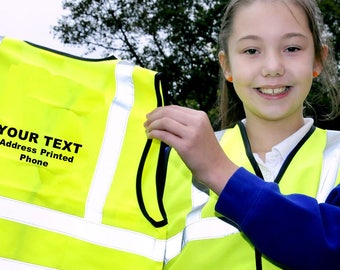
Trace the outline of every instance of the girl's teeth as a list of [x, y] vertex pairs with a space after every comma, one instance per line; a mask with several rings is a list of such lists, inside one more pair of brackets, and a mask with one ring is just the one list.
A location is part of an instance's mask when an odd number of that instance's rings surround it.
[[286, 87], [282, 87], [280, 88], [272, 88], [274, 89], [266, 88], [261, 88], [257, 89], [260, 90], [258, 91], [264, 94], [271, 95], [275, 95], [280, 94], [286, 91], [287, 89]]

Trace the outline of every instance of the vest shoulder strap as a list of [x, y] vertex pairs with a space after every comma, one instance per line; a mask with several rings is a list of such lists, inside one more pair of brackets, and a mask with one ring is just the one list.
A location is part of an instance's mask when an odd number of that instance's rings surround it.
[[[323, 155], [323, 159], [322, 170], [321, 174], [320, 179], [319, 189], [316, 197], [319, 203], [325, 202], [326, 198], [334, 187], [338, 184], [340, 184], [340, 177], [338, 177], [340, 164], [340, 131], [331, 130], [327, 130], [327, 137], [326, 146]], [[215, 132], [216, 138], [220, 141], [227, 130], [223, 130]]]

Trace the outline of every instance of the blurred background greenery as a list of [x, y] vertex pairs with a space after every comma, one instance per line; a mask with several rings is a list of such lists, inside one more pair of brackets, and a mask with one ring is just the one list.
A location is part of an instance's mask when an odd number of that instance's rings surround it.
[[[165, 0], [63, 0], [63, 8], [68, 12], [61, 17], [53, 29], [54, 35], [64, 43], [82, 46], [86, 46], [88, 54], [98, 50], [103, 57], [113, 55], [119, 58], [132, 60], [138, 65], [161, 72], [166, 80], [170, 103], [186, 106], [207, 112], [215, 129], [219, 128], [217, 121], [218, 111], [217, 102], [219, 91], [219, 67], [217, 59], [218, 47], [217, 41], [221, 18], [227, 1], [197, 0], [165, 1]], [[326, 34], [331, 36], [333, 45], [336, 50], [336, 59], [338, 64], [338, 74], [340, 70], [340, 0], [323, 0], [318, 2], [328, 29]], [[321, 96], [309, 95], [309, 103], [312, 107], [306, 107], [306, 115], [315, 117], [316, 125], [324, 128], [340, 130], [340, 117], [330, 120], [323, 120], [322, 115], [329, 113], [327, 89], [321, 89], [317, 82], [312, 85], [320, 91]]]

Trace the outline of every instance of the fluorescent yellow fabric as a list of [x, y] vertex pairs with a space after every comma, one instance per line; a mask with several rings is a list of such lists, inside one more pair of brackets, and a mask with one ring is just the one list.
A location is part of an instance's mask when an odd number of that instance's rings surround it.
[[[169, 215], [169, 228], [172, 232], [172, 236], [179, 235], [185, 226], [185, 233], [183, 233], [182, 248], [181, 253], [174, 257], [169, 256], [165, 269], [177, 270], [188, 269], [202, 270], [241, 269], [256, 269], [255, 262], [255, 252], [253, 247], [241, 233], [234, 227], [216, 218], [217, 214], [214, 210], [217, 198], [216, 194], [210, 192], [206, 202], [202, 204], [202, 209], [193, 208], [190, 213], [186, 210], [194, 204], [198, 197], [193, 194], [193, 186], [186, 186], [180, 189], [176, 195], [178, 205], [183, 205], [178, 210], [176, 219], [171, 220]], [[309, 139], [306, 141], [292, 160], [288, 168], [285, 172], [279, 184], [283, 193], [301, 193], [316, 197], [318, 191], [322, 166], [323, 152], [326, 146], [327, 140], [327, 132], [320, 129], [316, 129]], [[240, 166], [244, 167], [253, 173], [254, 171], [251, 164], [247, 157], [244, 145], [239, 128], [237, 127], [226, 131], [220, 142], [225, 151], [234, 163]], [[173, 152], [169, 159], [168, 174], [168, 183], [174, 178], [182, 175], [184, 178], [177, 181], [185, 184], [191, 178], [190, 173], [183, 164], [180, 169], [180, 158]], [[263, 269], [280, 269], [264, 258], [262, 259]], [[194, 215], [198, 216], [190, 226], [187, 221]], [[337, 180], [335, 184], [340, 182], [340, 175], [338, 175]], [[193, 228], [201, 231], [193, 233]], [[173, 173], [175, 177], [171, 177]], [[175, 250], [172, 254], [176, 254]], [[188, 202], [191, 193], [191, 197]]]
[[[0, 43], [0, 229], [0, 262], [25, 262], [35, 266], [41, 266], [56, 269], [162, 269], [165, 248], [166, 227], [164, 222], [156, 228], [142, 213], [136, 193], [136, 178], [142, 155], [147, 142], [143, 125], [146, 113], [164, 103], [160, 83], [156, 72], [113, 59], [91, 60], [82, 59], [47, 50], [19, 40], [4, 38]], [[141, 188], [146, 211], [156, 221], [162, 221], [163, 217], [157, 197], [156, 172], [161, 143], [150, 141], [150, 147], [141, 176]], [[129, 88], [131, 92], [127, 93], [124, 88]], [[123, 75], [119, 75], [119, 70], [123, 70]], [[114, 137], [119, 133], [121, 138]]]

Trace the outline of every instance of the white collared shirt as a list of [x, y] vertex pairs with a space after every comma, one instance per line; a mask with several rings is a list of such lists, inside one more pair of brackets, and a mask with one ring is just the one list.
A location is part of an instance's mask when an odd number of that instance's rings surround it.
[[292, 150], [298, 143], [307, 133], [310, 129], [314, 123], [313, 119], [309, 118], [304, 118], [304, 125], [298, 130], [293, 134], [278, 144], [273, 147], [271, 151], [266, 153], [264, 162], [256, 153], [253, 153], [255, 159], [261, 171], [265, 181], [270, 182], [274, 181], [284, 161]]

